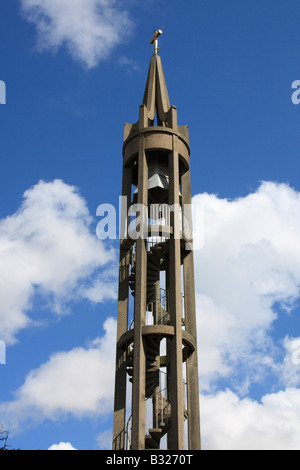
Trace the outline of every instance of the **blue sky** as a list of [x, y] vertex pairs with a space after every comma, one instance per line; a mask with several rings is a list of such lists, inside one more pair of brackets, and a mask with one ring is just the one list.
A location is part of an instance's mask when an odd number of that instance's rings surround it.
[[298, 0], [205, 0], [184, 2], [179, 0], [138, 1], [72, 0], [2, 0], [0, 8], [0, 79], [6, 83], [6, 104], [0, 106], [1, 169], [0, 200], [0, 339], [6, 343], [6, 364], [0, 365], [0, 421], [10, 430], [9, 445], [24, 449], [47, 449], [54, 445], [85, 449], [105, 449], [111, 446], [116, 315], [118, 241], [100, 241], [96, 236], [96, 207], [104, 202], [117, 206], [121, 187], [123, 124], [137, 121], [153, 47], [149, 43], [155, 29], [161, 28], [160, 51], [171, 103], [177, 107], [179, 125], [189, 125], [191, 152], [193, 201], [204, 208], [204, 246], [195, 255], [201, 421], [203, 449], [283, 448], [299, 450], [300, 414], [300, 221], [300, 107], [292, 103], [292, 83], [300, 78], [300, 8]]

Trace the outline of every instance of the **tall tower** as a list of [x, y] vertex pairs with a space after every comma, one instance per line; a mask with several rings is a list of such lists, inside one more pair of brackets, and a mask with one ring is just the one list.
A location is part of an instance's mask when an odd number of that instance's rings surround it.
[[187, 126], [177, 126], [177, 109], [170, 104], [157, 43], [161, 31], [156, 31], [153, 39], [154, 51], [151, 61], [142, 105], [139, 110], [139, 121], [134, 124], [125, 123], [123, 152], [122, 217], [122, 233], [120, 247], [119, 284], [114, 417], [113, 450], [131, 449], [135, 450], [164, 448], [181, 450], [187, 448], [191, 450], [200, 449], [200, 428], [194, 275], [194, 267], [191, 230], [191, 192], [189, 136]]

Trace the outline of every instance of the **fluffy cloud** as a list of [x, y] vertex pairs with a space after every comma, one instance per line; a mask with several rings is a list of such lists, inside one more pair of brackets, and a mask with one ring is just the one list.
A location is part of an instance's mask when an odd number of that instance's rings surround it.
[[72, 444], [64, 442], [60, 442], [59, 444], [53, 444], [48, 450], [67, 450], [76, 450], [72, 445]]
[[129, 36], [131, 21], [122, 1], [117, 0], [21, 0], [22, 10], [26, 18], [36, 26], [38, 34], [38, 48], [43, 49], [50, 49], [55, 50], [60, 47], [65, 46], [73, 58], [89, 68], [95, 67], [100, 61], [106, 59], [110, 54], [113, 48], [124, 38]]
[[274, 369], [274, 345], [270, 335], [270, 330], [279, 314], [291, 313], [299, 296], [300, 278], [300, 194], [288, 185], [269, 182], [263, 182], [256, 192], [235, 200], [221, 199], [215, 195], [201, 194], [194, 197], [193, 201], [197, 209], [198, 203], [204, 210], [204, 242], [203, 249], [195, 252], [196, 286], [198, 321], [199, 353], [202, 388], [209, 391], [215, 380], [219, 378], [238, 376], [239, 393], [246, 393], [251, 381], [260, 380], [266, 369]]
[[235, 394], [229, 390], [220, 392], [214, 395], [205, 396], [201, 397], [202, 446], [207, 450], [300, 450], [299, 438], [300, 426], [300, 389], [290, 388], [280, 392], [266, 395], [262, 397], [261, 402], [254, 401], [248, 398], [241, 399]]
[[47, 183], [42, 181], [24, 193], [24, 202], [15, 214], [0, 221], [0, 329], [1, 339], [8, 344], [13, 343], [19, 330], [28, 326], [35, 320], [30, 314], [36, 291], [48, 302], [53, 311], [63, 314], [65, 302], [71, 299], [86, 298], [93, 302], [116, 298], [116, 285], [111, 280], [110, 263], [114, 263], [116, 254], [113, 250], [107, 250], [104, 245], [91, 230], [92, 218], [89, 213], [86, 203], [74, 187], [70, 186], [59, 180]]
[[108, 430], [103, 432], [98, 435], [96, 440], [97, 442], [98, 448], [102, 450], [111, 450], [113, 437], [113, 433], [112, 430]]
[[14, 401], [0, 404], [0, 414], [7, 427], [15, 432], [20, 425], [32, 420], [38, 422], [45, 419], [58, 420], [70, 415], [80, 418], [84, 416], [95, 416], [107, 413], [111, 411], [113, 404], [115, 355], [111, 346], [115, 344], [116, 332], [116, 320], [108, 318], [104, 324], [104, 336], [95, 340], [88, 348], [79, 347], [69, 351], [64, 351], [53, 354], [48, 361], [28, 374], [23, 384], [18, 390]]
[[[234, 200], [221, 199], [214, 195], [202, 194], [194, 197], [194, 202], [205, 207], [205, 240], [203, 249], [195, 252], [196, 290], [197, 302], [200, 384], [202, 389], [201, 404], [202, 439], [204, 449], [298, 449], [300, 406], [299, 373], [300, 367], [300, 339], [294, 335], [281, 337], [279, 331], [272, 337], [278, 315], [291, 315], [299, 297], [300, 277], [300, 194], [288, 185], [265, 182], [255, 192], [245, 197]], [[16, 400], [0, 405], [1, 416], [6, 417], [10, 428], [27, 420], [59, 419], [71, 415], [79, 417], [100, 415], [112, 410], [114, 371], [114, 362], [110, 346], [115, 343], [115, 320], [109, 319], [105, 324], [105, 335], [87, 348], [80, 348], [52, 355], [47, 362], [28, 374], [23, 384], [16, 393]], [[26, 207], [39, 207], [35, 217], [24, 218], [31, 223], [22, 225], [22, 243], [33, 241], [35, 250], [45, 241], [42, 252], [49, 246], [49, 233], [54, 238], [53, 246], [61, 246], [55, 238], [55, 226], [63, 229], [58, 240], [64, 240], [64, 229], [58, 221], [63, 220], [67, 227], [72, 226], [73, 241], [69, 247], [73, 255], [80, 248], [75, 242], [87, 238], [87, 243], [94, 255], [93, 243], [98, 244], [99, 240], [92, 239], [88, 229], [90, 216], [84, 203], [75, 190], [57, 181], [61, 190], [66, 189], [66, 197], [58, 200], [55, 196], [49, 205], [51, 187], [43, 183], [30, 190], [20, 211], [11, 220], [19, 227], [13, 219], [24, 216]], [[278, 391], [264, 395], [259, 401], [245, 397], [254, 382], [263, 382], [267, 371], [272, 377], [267, 390], [276, 385]], [[43, 289], [49, 285], [59, 300], [60, 288], [74, 272], [72, 268], [56, 283], [48, 274]], [[103, 280], [98, 278], [93, 285], [83, 287], [86, 296], [95, 301], [99, 300], [96, 284], [101, 287]], [[42, 230], [50, 216], [35, 224], [44, 210], [52, 213], [54, 226], [50, 232]], [[99, 446], [109, 446], [109, 431], [99, 435]], [[99, 251], [99, 263], [112, 255], [101, 246], [104, 252]], [[219, 379], [225, 379], [228, 390], [220, 391]], [[75, 275], [71, 285], [79, 285], [75, 266]], [[88, 262], [86, 273], [93, 269]], [[78, 259], [95, 259], [85, 255]], [[83, 243], [84, 251], [89, 248]], [[64, 199], [69, 204], [61, 204]], [[20, 231], [7, 231], [11, 234]], [[39, 188], [40, 194], [34, 194]]]

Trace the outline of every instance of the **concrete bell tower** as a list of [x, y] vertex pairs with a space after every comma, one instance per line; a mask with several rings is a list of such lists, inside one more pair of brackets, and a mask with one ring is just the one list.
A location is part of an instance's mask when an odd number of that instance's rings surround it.
[[191, 191], [189, 134], [187, 126], [177, 126], [177, 109], [170, 104], [160, 56], [158, 54], [158, 36], [163, 32], [159, 30], [153, 35], [154, 53], [151, 59], [143, 102], [139, 110], [139, 121], [134, 124], [125, 123], [123, 153], [123, 175], [122, 194], [123, 198], [122, 235], [120, 246], [118, 314], [116, 358], [113, 450], [174, 449], [200, 450], [200, 428], [194, 275], [191, 222]]

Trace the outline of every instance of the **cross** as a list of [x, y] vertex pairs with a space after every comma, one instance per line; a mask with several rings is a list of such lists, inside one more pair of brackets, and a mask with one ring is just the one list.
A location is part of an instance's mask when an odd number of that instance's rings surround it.
[[157, 30], [154, 32], [154, 36], [150, 42], [152, 44], [154, 44], [154, 54], [157, 54], [159, 50], [158, 45], [158, 37], [164, 32], [161, 30]]

